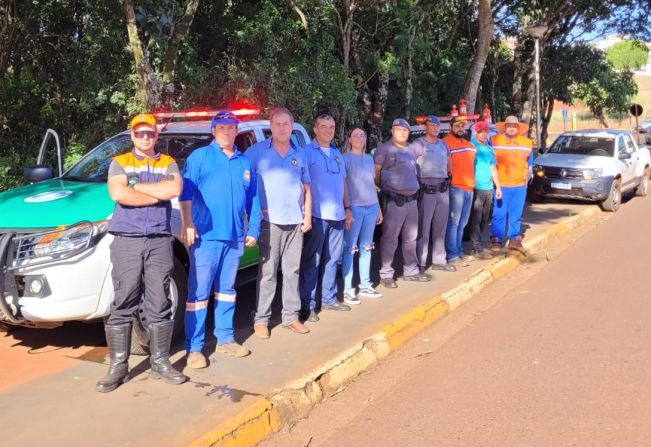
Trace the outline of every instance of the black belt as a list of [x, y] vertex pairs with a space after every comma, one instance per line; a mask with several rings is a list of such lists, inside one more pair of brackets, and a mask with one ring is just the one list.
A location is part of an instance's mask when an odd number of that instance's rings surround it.
[[400, 207], [407, 203], [418, 199], [419, 193], [417, 192], [411, 195], [407, 196], [401, 194], [385, 191], [381, 191], [386, 200], [393, 201]]
[[442, 182], [438, 185], [433, 185], [421, 184], [421, 189], [424, 193], [428, 194], [443, 193], [447, 191], [448, 191], [449, 185], [447, 180]]

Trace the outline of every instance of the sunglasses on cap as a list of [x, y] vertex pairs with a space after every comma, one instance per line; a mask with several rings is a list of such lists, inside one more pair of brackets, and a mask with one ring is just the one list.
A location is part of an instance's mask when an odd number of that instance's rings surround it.
[[151, 139], [155, 138], [157, 134], [155, 131], [145, 130], [141, 130], [139, 131], [135, 131], [134, 133], [135, 137], [141, 139], [146, 137], [150, 139]]

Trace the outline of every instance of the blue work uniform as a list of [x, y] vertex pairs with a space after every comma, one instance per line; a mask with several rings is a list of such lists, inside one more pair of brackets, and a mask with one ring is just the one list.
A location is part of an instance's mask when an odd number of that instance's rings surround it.
[[282, 295], [282, 324], [287, 326], [298, 320], [301, 303], [299, 293], [299, 275], [301, 252], [303, 245], [303, 235], [301, 228], [304, 216], [305, 185], [311, 182], [304, 152], [290, 141], [290, 147], [283, 156], [276, 150], [271, 137], [250, 147], [245, 154], [257, 176], [258, 195], [260, 199], [262, 222], [259, 242], [260, 250], [260, 260], [258, 266], [258, 295], [254, 323], [268, 326], [271, 316], [271, 307], [276, 291], [278, 269], [281, 267], [283, 276]]
[[[234, 154], [229, 158], [214, 140], [210, 145], [196, 149], [186, 160], [183, 175], [183, 190], [179, 201], [192, 201], [192, 217], [199, 236], [190, 249], [191, 258], [185, 319], [186, 351], [199, 351], [203, 348], [208, 305], [211, 289], [215, 294], [214, 318], [215, 322], [215, 335], [219, 345], [234, 341], [233, 319], [236, 297], [234, 286], [240, 259], [243, 254], [245, 235], [258, 239], [260, 226], [260, 207], [257, 195], [256, 177], [248, 159], [234, 147]], [[248, 229], [245, 228], [245, 213], [248, 217]]]
[[303, 311], [313, 311], [316, 306], [316, 296], [319, 273], [322, 269], [321, 286], [321, 305], [331, 305], [337, 303], [337, 261], [341, 258], [343, 247], [343, 236], [345, 215], [344, 202], [344, 184], [346, 176], [346, 169], [343, 157], [339, 150], [332, 144], [324, 151], [315, 139], [303, 148], [307, 161], [311, 180], [312, 196], [312, 229], [306, 234], [301, 258], [300, 289]]

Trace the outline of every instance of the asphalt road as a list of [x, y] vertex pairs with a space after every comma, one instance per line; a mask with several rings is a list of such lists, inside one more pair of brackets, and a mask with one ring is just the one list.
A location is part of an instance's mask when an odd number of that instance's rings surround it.
[[547, 253], [492, 284], [474, 299], [415, 338], [381, 364], [360, 377], [346, 389], [312, 411], [310, 417], [264, 441], [262, 447], [283, 446], [641, 446], [651, 445], [651, 312], [648, 255], [651, 251], [648, 223], [651, 219], [651, 198], [635, 198], [623, 206], [618, 213], [590, 232], [575, 232], [549, 245]]

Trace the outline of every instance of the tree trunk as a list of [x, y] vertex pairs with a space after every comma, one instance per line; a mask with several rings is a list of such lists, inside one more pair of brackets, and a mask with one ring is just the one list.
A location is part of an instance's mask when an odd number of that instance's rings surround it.
[[477, 43], [474, 57], [467, 73], [464, 85], [464, 96], [469, 114], [474, 114], [475, 110], [477, 94], [481, 78], [490, 49], [493, 33], [493, 19], [491, 7], [491, 0], [479, 0], [478, 13], [478, 21], [479, 27]]
[[407, 43], [406, 53], [407, 53], [406, 63], [405, 84], [405, 95], [404, 118], [409, 121], [411, 114], [411, 103], [413, 95], [413, 44], [416, 34], [417, 25], [413, 24], [410, 28]]
[[[353, 33], [354, 25], [354, 14], [358, 7], [357, 1], [343, 0], [341, 9], [337, 9], [332, 1], [330, 3], [333, 9], [339, 33], [340, 43], [340, 51], [342, 63], [345, 69], [349, 74], [352, 71], [350, 65], [351, 53], [357, 52], [351, 57], [359, 59], [358, 48], [353, 49], [356, 37]], [[342, 146], [345, 142], [347, 116], [346, 107], [342, 105], [338, 109], [339, 113], [336, 119], [339, 140]], [[358, 70], [361, 66], [357, 63]]]
[[16, 15], [14, 0], [6, 0], [2, 6], [2, 10], [0, 26], [0, 75], [4, 75], [9, 67], [14, 48], [21, 38], [22, 27]]
[[149, 61], [148, 55], [139, 36], [133, 4], [131, 0], [123, 0], [123, 7], [125, 12], [127, 23], [127, 30], [129, 39], [130, 49], [133, 54], [137, 72], [140, 78], [140, 84], [138, 87], [138, 96], [142, 102], [144, 107], [149, 110], [160, 108], [161, 104], [161, 98], [160, 87], [155, 73]]
[[514, 51], [514, 68], [512, 94], [512, 114], [520, 118], [522, 114], [523, 103], [522, 80], [525, 69], [526, 70], [523, 59], [523, 46], [521, 42], [519, 42]]
[[380, 72], [377, 76], [377, 86], [372, 96], [373, 97], [371, 112], [368, 118], [369, 131], [368, 136], [368, 143], [369, 147], [375, 147], [382, 142], [382, 130], [387, 99], [388, 97], [388, 86], [390, 77], [388, 72]]
[[541, 142], [539, 143], [539, 147], [545, 148], [547, 147], [548, 131], [548, 127], [553, 113], [554, 107], [554, 98], [546, 98], [542, 106], [545, 112], [541, 120]]
[[149, 55], [138, 33], [138, 29], [132, 0], [122, 0], [126, 18], [130, 49], [133, 54], [137, 72], [140, 78], [138, 95], [141, 99], [145, 108], [151, 110], [168, 107], [173, 97], [175, 89], [174, 83], [179, 50], [183, 38], [187, 35], [200, 0], [188, 0], [184, 14], [173, 29], [167, 43], [167, 47], [164, 55], [160, 75], [158, 76], [149, 59]]
[[199, 5], [200, 0], [188, 0], [184, 14], [179, 22], [178, 26], [174, 27], [165, 53], [161, 78], [162, 104], [168, 107], [175, 91], [174, 83], [179, 50], [182, 40], [188, 33], [197, 9]]

